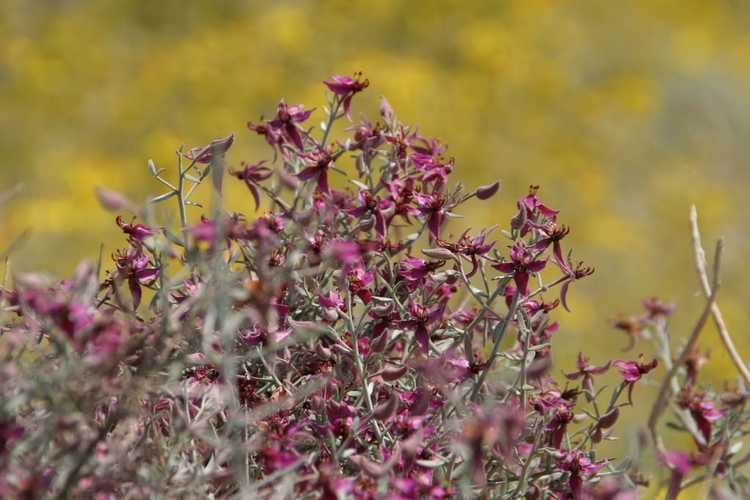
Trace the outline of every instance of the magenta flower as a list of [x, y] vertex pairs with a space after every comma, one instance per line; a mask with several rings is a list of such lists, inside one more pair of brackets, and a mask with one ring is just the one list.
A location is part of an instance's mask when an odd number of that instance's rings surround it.
[[593, 380], [593, 376], [603, 374], [609, 369], [611, 362], [607, 362], [605, 365], [597, 366], [589, 364], [588, 358], [585, 358], [581, 352], [579, 352], [577, 360], [577, 371], [570, 373], [564, 375], [570, 380], [576, 380], [582, 377], [582, 382], [581, 386], [589, 395], [593, 395], [594, 391]]
[[649, 319], [654, 319], [659, 317], [663, 317], [665, 318], [671, 315], [674, 311], [676, 307], [674, 304], [669, 304], [661, 302], [657, 297], [651, 297], [643, 300], [642, 304], [648, 315]]
[[0, 457], [2, 457], [7, 449], [9, 449], [9, 445], [13, 442], [21, 438], [25, 433], [25, 428], [11, 420], [7, 420], [4, 418], [0, 420]]
[[712, 424], [723, 417], [724, 412], [716, 408], [714, 402], [706, 399], [704, 394], [692, 394], [694, 395], [685, 394], [678, 402], [679, 406], [688, 410], [705, 440], [706, 445], [710, 445], [712, 434]]
[[263, 457], [265, 469], [269, 472], [286, 469], [300, 458], [298, 454], [292, 452], [293, 448], [285, 447], [278, 441], [270, 441], [268, 445], [260, 451]]
[[323, 249], [323, 253], [327, 256], [334, 258], [339, 263], [349, 268], [361, 264], [361, 255], [359, 246], [354, 242], [341, 239], [331, 240]]
[[571, 409], [574, 407], [574, 403], [566, 399], [567, 396], [555, 390], [547, 390], [534, 399], [531, 406], [539, 413], [543, 415], [546, 415], [553, 411], [560, 409]]
[[411, 362], [410, 366], [419, 372], [427, 381], [438, 386], [445, 386], [446, 384], [461, 383], [472, 375], [472, 370], [470, 364], [462, 354], [459, 358], [455, 350], [449, 349], [438, 357], [420, 357]]
[[142, 224], [135, 224], [133, 221], [129, 224], [125, 223], [122, 217], [118, 216], [116, 219], [116, 223], [129, 238], [133, 243], [142, 243], [144, 239], [153, 235], [154, 234], [153, 230]]
[[[559, 304], [559, 300], [556, 300], [551, 303], [547, 303], [542, 300], [528, 299], [519, 299], [520, 308], [521, 307], [528, 312], [531, 317], [540, 311], [544, 312], [545, 314], [550, 312], [556, 308]], [[509, 308], [513, 301], [517, 289], [511, 285], [505, 286], [504, 295], [506, 304]]]
[[527, 248], [520, 244], [516, 244], [511, 247], [510, 255], [511, 261], [492, 265], [495, 269], [506, 274], [512, 274], [517, 288], [522, 296], [528, 295], [528, 286], [529, 274], [539, 272], [546, 266], [546, 260], [540, 261], [535, 260]]
[[690, 455], [676, 450], [660, 450], [658, 453], [659, 460], [672, 471], [669, 489], [665, 497], [671, 499], [677, 498], [682, 484], [683, 479], [697, 463]]
[[332, 290], [327, 294], [318, 294], [318, 302], [323, 310], [323, 315], [324, 321], [331, 323], [335, 323], [339, 316], [339, 311], [347, 311], [346, 303], [337, 291]]
[[445, 248], [456, 254], [460, 255], [471, 262], [472, 267], [469, 273], [467, 273], [467, 277], [471, 277], [477, 272], [479, 265], [479, 258], [487, 254], [494, 246], [496, 242], [486, 243], [487, 230], [482, 230], [479, 235], [472, 237], [469, 236], [468, 228], [461, 236], [456, 243], [452, 243], [440, 240], [437, 242], [440, 247]]
[[383, 200], [375, 196], [368, 190], [360, 190], [358, 197], [361, 206], [345, 210], [347, 214], [358, 219], [367, 216], [371, 216], [374, 221], [375, 231], [380, 241], [385, 241], [388, 228], [388, 221], [385, 214], [391, 208], [392, 204], [389, 200]]
[[551, 244], [554, 248], [552, 253], [553, 259], [563, 272], [569, 271], [563, 257], [560, 241], [569, 234], [569, 229], [566, 225], [561, 227], [553, 229], [545, 236], [532, 245], [532, 249], [538, 252], [544, 252]]
[[558, 464], [561, 469], [569, 472], [568, 484], [570, 491], [570, 497], [574, 500], [579, 500], [583, 498], [583, 489], [584, 479], [599, 472], [606, 464], [606, 462], [593, 462], [580, 450], [562, 452], [563, 454], [558, 460]]
[[562, 269], [567, 275], [567, 279], [562, 284], [560, 291], [560, 301], [566, 310], [570, 311], [567, 301], [567, 296], [570, 284], [579, 279], [589, 276], [596, 271], [593, 267], [584, 266], [582, 261], [580, 261], [573, 267], [572, 263], [568, 257], [568, 263]]
[[559, 448], [567, 430], [567, 425], [573, 420], [574, 416], [572, 411], [565, 407], [557, 407], [551, 418], [546, 425], [544, 430], [547, 435], [547, 441], [548, 445], [554, 448]]
[[418, 213], [422, 217], [426, 224], [431, 236], [431, 240], [439, 240], [439, 232], [445, 218], [445, 212], [448, 210], [446, 198], [440, 193], [430, 195], [426, 194], [419, 194], [415, 195]]
[[418, 171], [422, 172], [421, 180], [425, 185], [431, 182], [435, 183], [433, 189], [436, 192], [441, 191], [454, 167], [453, 160], [446, 162], [440, 157], [438, 153], [433, 154], [429, 153], [414, 152], [409, 156], [412, 162]]
[[410, 257], [406, 257], [399, 263], [398, 276], [400, 277], [413, 287], [417, 287], [421, 285], [429, 274], [444, 265], [444, 261], [426, 261], [418, 258]]
[[230, 169], [230, 174], [234, 176], [240, 180], [244, 181], [254, 199], [256, 210], [257, 211], [260, 205], [260, 198], [257, 186], [259, 182], [267, 180], [273, 173], [271, 169], [263, 166], [266, 162], [265, 160], [255, 164], [243, 165], [242, 170], [235, 171]]
[[369, 304], [372, 297], [372, 293], [368, 287], [372, 284], [375, 274], [374, 270], [366, 271], [360, 265], [349, 271], [347, 276], [351, 293], [357, 296], [362, 300], [364, 304]]
[[224, 138], [212, 140], [209, 145], [201, 147], [196, 147], [189, 150], [185, 155], [189, 159], [195, 163], [206, 164], [210, 163], [215, 152], [224, 153], [232, 146], [234, 139], [234, 134], [231, 134]]
[[530, 194], [518, 201], [518, 205], [524, 209], [525, 209], [528, 215], [533, 217], [540, 216], [550, 221], [555, 221], [559, 211], [551, 209], [546, 206], [537, 198], [536, 194], [540, 186], [530, 186]]
[[655, 358], [650, 363], [642, 363], [638, 361], [627, 361], [619, 360], [614, 362], [613, 364], [621, 373], [628, 386], [628, 396], [629, 402], [632, 406], [632, 393], [635, 383], [640, 380], [642, 376], [648, 373], [658, 366], [658, 362]]
[[414, 184], [414, 180], [411, 178], [404, 179], [397, 176], [396, 178], [385, 183], [390, 195], [389, 199], [392, 203], [393, 207], [393, 212], [391, 216], [391, 220], [396, 216], [400, 216], [402, 220], [408, 224], [411, 224], [410, 216], [420, 214], [419, 210], [412, 205], [415, 197]]
[[369, 80], [360, 80], [362, 73], [356, 73], [354, 78], [336, 75], [323, 82], [334, 95], [338, 96], [343, 104], [343, 109], [347, 117], [351, 120], [350, 107], [352, 97], [365, 89], [369, 86]]
[[379, 123], [375, 125], [366, 120], [361, 120], [359, 124], [349, 129], [354, 131], [352, 140], [347, 149], [352, 150], [358, 149], [362, 151], [363, 155], [366, 160], [371, 160], [378, 152], [377, 148], [385, 142], [384, 132]]
[[265, 123], [257, 124], [248, 121], [247, 128], [250, 130], [257, 133], [257, 134], [265, 137], [266, 141], [275, 151], [276, 148], [281, 149], [284, 139], [280, 130]]
[[415, 339], [422, 352], [427, 353], [429, 348], [429, 336], [428, 326], [442, 318], [444, 311], [444, 306], [440, 304], [430, 309], [411, 300], [407, 307], [411, 318], [398, 321], [399, 327], [412, 329], [415, 334]]
[[120, 277], [127, 280], [133, 301], [133, 310], [137, 309], [140, 303], [142, 295], [141, 285], [149, 284], [156, 280], [159, 274], [158, 268], [151, 267], [149, 259], [143, 252], [141, 246], [132, 246], [123, 251], [119, 249], [113, 257], [118, 273]]
[[301, 134], [297, 124], [306, 121], [314, 110], [305, 111], [302, 105], [288, 106], [283, 99], [279, 103], [276, 117], [266, 124], [272, 129], [283, 136], [286, 140], [290, 142], [300, 151], [304, 150], [304, 146]]
[[78, 334], [91, 326], [94, 321], [94, 317], [89, 307], [72, 298], [64, 297], [56, 297], [47, 290], [41, 290], [34, 288], [28, 288], [20, 296], [21, 301], [29, 306], [29, 308], [39, 315], [50, 319], [54, 325], [62, 331], [71, 341], [76, 341]]
[[341, 297], [334, 289], [328, 295], [320, 294], [319, 297], [319, 302], [322, 307], [327, 308], [331, 308], [344, 310], [346, 309], [344, 300]]
[[316, 150], [304, 155], [300, 154], [304, 159], [307, 166], [297, 174], [297, 178], [302, 181], [307, 181], [313, 179], [317, 179], [317, 186], [316, 191], [321, 192], [325, 194], [329, 194], [328, 176], [328, 170], [332, 163], [332, 157], [328, 149]]

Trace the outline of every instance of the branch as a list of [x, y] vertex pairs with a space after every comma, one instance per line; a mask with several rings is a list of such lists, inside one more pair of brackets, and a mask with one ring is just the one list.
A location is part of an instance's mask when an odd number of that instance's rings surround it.
[[[718, 304], [714, 303], [711, 308], [715, 324], [719, 332], [720, 338], [731, 358], [736, 368], [741, 375], [747, 387], [750, 387], [750, 372], [738, 352], [734, 344], [724, 321], [720, 310]], [[702, 247], [697, 218], [697, 211], [694, 205], [691, 206], [690, 219], [692, 231], [692, 236], [697, 270], [699, 275], [704, 295], [708, 298], [712, 295], [712, 291], [709, 282], [706, 270], [705, 252]]]
[[662, 450], [663, 446], [660, 438], [656, 430], [659, 419], [667, 403], [667, 397], [672, 379], [676, 374], [678, 370], [685, 362], [690, 354], [693, 350], [715, 304], [716, 298], [719, 288], [719, 276], [721, 257], [723, 246], [722, 239], [717, 241], [714, 263], [713, 290], [707, 301], [702, 313], [695, 325], [687, 343], [683, 348], [678, 358], [672, 365], [662, 382], [658, 394], [657, 398], [652, 408], [648, 423], [648, 427], [653, 441], [658, 450]]

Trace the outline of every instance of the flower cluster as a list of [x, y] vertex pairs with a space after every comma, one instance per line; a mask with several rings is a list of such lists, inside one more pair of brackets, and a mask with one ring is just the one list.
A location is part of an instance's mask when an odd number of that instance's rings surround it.
[[[552, 372], [552, 346], [559, 324], [552, 318], [560, 305], [568, 309], [568, 288], [594, 270], [570, 259], [569, 230], [540, 198], [537, 186], [517, 201], [517, 212], [494, 240], [493, 229], [455, 231], [448, 221], [470, 199], [488, 200], [500, 190], [497, 181], [470, 191], [448, 183], [455, 164], [444, 144], [400, 122], [387, 100], [381, 102], [380, 121], [352, 123], [351, 100], [370, 84], [358, 76], [327, 79], [329, 113], [319, 133], [307, 124], [313, 111], [281, 101], [273, 118], [248, 125], [271, 146], [273, 159], [244, 163], [227, 171], [246, 185], [253, 208], [266, 211], [254, 220], [222, 209], [221, 189], [215, 190], [212, 211], [194, 220], [187, 215], [197, 204], [190, 198], [206, 177], [219, 178], [234, 135], [178, 154], [177, 182], [169, 182], [151, 161], [151, 174], [170, 189], [151, 204], [177, 200], [179, 230], [155, 220], [148, 206], [139, 221], [116, 218], [127, 245], [113, 254], [111, 267], [83, 265], [71, 280], [53, 285], [33, 276], [19, 276], [2, 295], [4, 382], [0, 388], [0, 496], [7, 498], [87, 498], [218, 497], [383, 498], [403, 499], [464, 497], [588, 499], [633, 498], [640, 481], [632, 466], [600, 456], [597, 446], [610, 438], [623, 406], [631, 405], [633, 389], [658, 363], [639, 359], [594, 365], [581, 353], [574, 369], [558, 382]], [[723, 440], [728, 414], [695, 385], [695, 372], [677, 404], [696, 426], [703, 458]], [[649, 301], [649, 320], [670, 314], [672, 309]], [[600, 381], [612, 365], [623, 375], [611, 388]], [[333, 126], [344, 119], [351, 135], [334, 140]], [[132, 206], [119, 194], [109, 208]]]

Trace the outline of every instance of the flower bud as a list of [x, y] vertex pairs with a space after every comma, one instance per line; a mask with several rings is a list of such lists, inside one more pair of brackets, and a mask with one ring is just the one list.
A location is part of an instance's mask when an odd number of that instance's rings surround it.
[[389, 337], [387, 328], [383, 333], [374, 339], [370, 347], [371, 347], [372, 352], [378, 353], [384, 351], [388, 343]]
[[95, 189], [95, 194], [101, 206], [107, 210], [113, 212], [128, 211], [132, 213], [135, 213], [134, 205], [126, 196], [119, 192], [103, 188], [97, 186]]
[[444, 248], [428, 248], [421, 250], [423, 254], [431, 258], [443, 260], [447, 260], [454, 259], [455, 255], [449, 250]]
[[381, 96], [380, 103], [380, 107], [379, 111], [384, 120], [388, 123], [392, 122], [394, 118], [394, 112], [390, 104], [384, 96]]
[[338, 311], [334, 308], [325, 308], [323, 311], [323, 318], [328, 321], [333, 322], [337, 320], [339, 316]]
[[370, 217], [360, 222], [356, 228], [356, 230], [366, 232], [372, 229], [375, 221], [373, 217]]
[[617, 420], [619, 416], [619, 408], [616, 407], [611, 410], [602, 416], [597, 423], [597, 428], [607, 429], [613, 426]]
[[429, 390], [422, 388], [424, 389], [419, 389], [419, 394], [418, 398], [410, 408], [410, 414], [413, 416], [419, 416], [424, 415], [427, 411], [432, 398], [432, 395]]
[[390, 366], [383, 369], [380, 373], [381, 378], [385, 381], [391, 382], [397, 380], [404, 375], [407, 371], [407, 366], [402, 365], [400, 366]]
[[322, 358], [326, 360], [330, 359], [332, 355], [332, 351], [321, 344], [319, 342], [316, 347], [316, 353]]
[[487, 185], [481, 186], [476, 189], [476, 196], [481, 200], [486, 200], [490, 198], [496, 194], [500, 187], [500, 181], [496, 181], [495, 183]]
[[594, 443], [600, 443], [602, 440], [604, 436], [602, 429], [601, 429], [597, 427], [591, 435], [591, 441]]
[[385, 421], [391, 418], [395, 413], [398, 408], [398, 398], [395, 394], [391, 394], [388, 400], [382, 403], [373, 409], [373, 413], [372, 415], [375, 420]]

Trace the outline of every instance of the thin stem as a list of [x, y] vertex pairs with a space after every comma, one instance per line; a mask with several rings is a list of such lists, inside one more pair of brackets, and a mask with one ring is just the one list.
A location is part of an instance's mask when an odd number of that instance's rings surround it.
[[320, 149], [324, 149], [332, 127], [333, 123], [337, 116], [341, 103], [341, 99], [335, 98], [336, 103], [329, 115], [325, 130], [323, 135], [321, 139]]
[[506, 316], [505, 317], [499, 330], [495, 332], [495, 340], [492, 351], [473, 388], [470, 397], [471, 401], [476, 401], [478, 395], [481, 387], [492, 368], [501, 343], [508, 326], [516, 312], [519, 301], [519, 291], [516, 290], [510, 307]]
[[519, 498], [524, 492], [527, 483], [530, 466], [535, 456], [537, 450], [541, 441], [543, 426], [538, 424], [535, 434], [534, 443], [530, 452], [523, 466], [517, 487], [516, 488], [511, 497], [514, 498]]
[[184, 188], [184, 177], [187, 170], [183, 170], [182, 153], [181, 149], [177, 153], [178, 161], [178, 172], [179, 176], [178, 181], [178, 185], [175, 190], [177, 194], [180, 220], [180, 227], [183, 237], [183, 242], [187, 250], [188, 245], [188, 238], [187, 221], [185, 199], [183, 190]]

